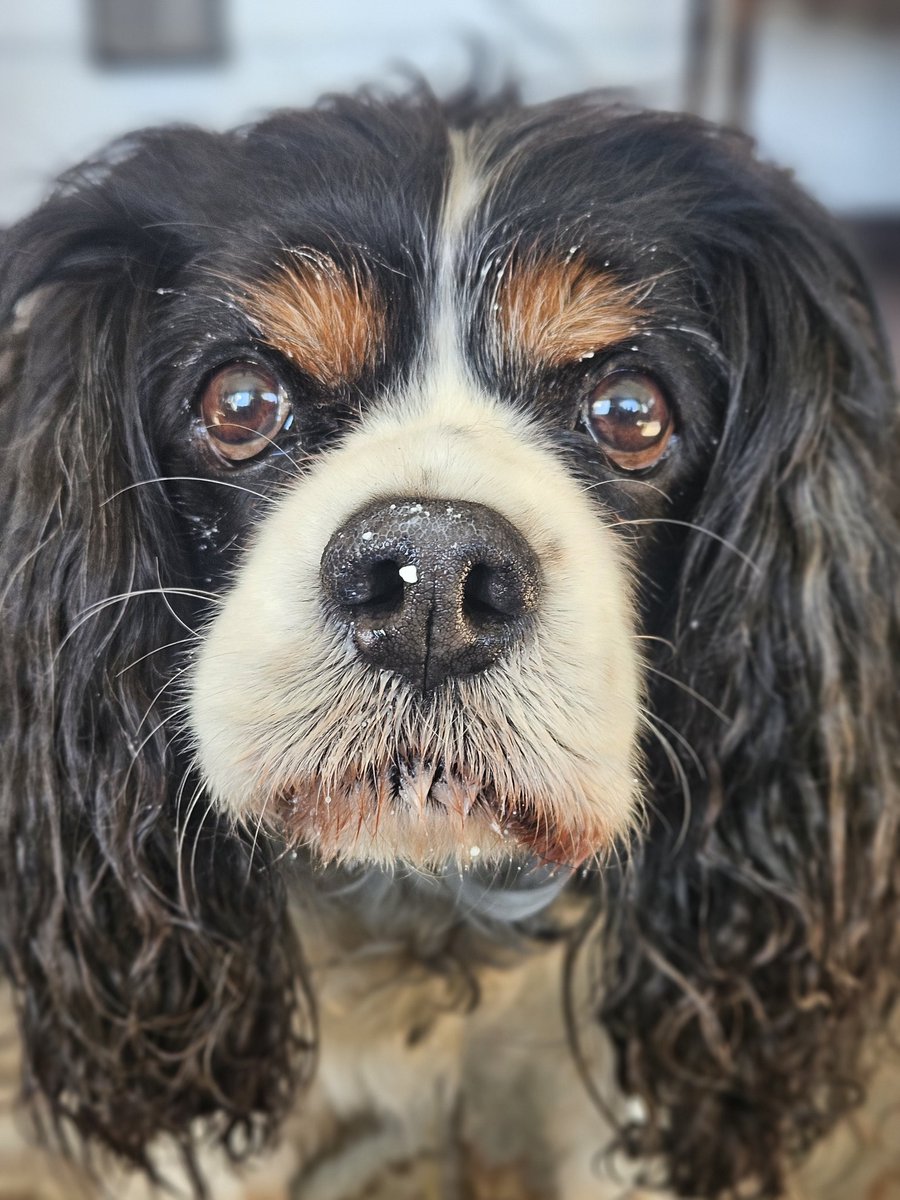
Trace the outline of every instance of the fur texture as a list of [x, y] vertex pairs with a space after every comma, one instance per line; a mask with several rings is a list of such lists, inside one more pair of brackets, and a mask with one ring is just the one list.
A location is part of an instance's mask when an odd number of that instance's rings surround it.
[[[24, 1094], [49, 1131], [108, 1150], [153, 1177], [159, 1139], [175, 1139], [198, 1191], [197, 1143], [211, 1135], [236, 1159], [269, 1144], [288, 1117], [313, 1197], [324, 1147], [347, 1147], [346, 1197], [384, 1162], [475, 1156], [482, 1179], [526, 1161], [515, 1196], [612, 1196], [595, 1174], [597, 1151], [616, 1147], [680, 1197], [780, 1196], [786, 1169], [859, 1102], [867, 1080], [866, 1046], [894, 1006], [900, 969], [898, 667], [900, 607], [896, 400], [867, 290], [834, 225], [784, 174], [756, 162], [744, 140], [685, 117], [626, 111], [589, 96], [532, 108], [465, 98], [443, 105], [421, 89], [407, 96], [338, 98], [222, 136], [185, 128], [142, 132], [66, 176], [44, 206], [5, 235], [0, 266], [2, 597], [0, 929], [24, 1047]], [[321, 566], [329, 541], [372, 504], [405, 506], [403, 588], [436, 586], [414, 549], [431, 509], [486, 505], [527, 541], [538, 565], [538, 598], [519, 639], [492, 665], [424, 692], [399, 674], [370, 667], [322, 594]], [[249, 363], [278, 418], [237, 462], [205, 408], [218, 371]], [[608, 381], [636, 384], [648, 407], [640, 459], [606, 445]]]

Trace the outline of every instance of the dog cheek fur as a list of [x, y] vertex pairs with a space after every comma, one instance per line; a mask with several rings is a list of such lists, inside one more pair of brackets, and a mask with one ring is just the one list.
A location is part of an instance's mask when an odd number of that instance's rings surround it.
[[[769, 208], [756, 252], [737, 256], [730, 245], [716, 273], [716, 287], [730, 298], [719, 336], [734, 368], [735, 384], [719, 449], [685, 549], [665, 671], [689, 688], [657, 686], [651, 707], [690, 745], [680, 782], [655, 748], [650, 751], [653, 796], [665, 820], [655, 821], [628, 874], [606, 873], [601, 991], [596, 1011], [618, 1045], [620, 1083], [641, 1097], [650, 1119], [625, 1131], [634, 1151], [666, 1155], [677, 1195], [731, 1196], [742, 1178], [763, 1196], [783, 1195], [785, 1168], [858, 1103], [873, 1064], [865, 1047], [896, 999], [900, 951], [896, 662], [900, 653], [897, 497], [893, 461], [898, 441], [896, 398], [856, 267], [825, 214], [774, 174], [752, 179]], [[708, 702], [731, 717], [722, 722]]]
[[[471, 382], [437, 376], [376, 411], [346, 442], [293, 486], [258, 531], [255, 545], [206, 634], [190, 692], [191, 719], [205, 779], [222, 806], [243, 818], [266, 811], [285, 789], [330, 818], [322, 852], [389, 863], [398, 857], [434, 863], [466, 853], [478, 828], [478, 852], [490, 858], [516, 851], [496, 819], [467, 827], [465, 816], [482, 783], [492, 790], [499, 816], [525, 810], [543, 824], [566, 831], [564, 843], [581, 858], [605, 851], [636, 820], [640, 675], [626, 555], [602, 515], [567, 473], [536, 429], [513, 411], [477, 394]], [[492, 506], [525, 534], [542, 567], [540, 610], [527, 642], [483, 675], [456, 681], [450, 696], [430, 701], [426, 721], [405, 684], [367, 670], [357, 662], [348, 638], [325, 619], [318, 585], [322, 550], [345, 519], [374, 500], [393, 498], [433, 503], [468, 501]], [[401, 789], [403, 806], [416, 813], [416, 788], [427, 790], [427, 764], [442, 760], [460, 785], [450, 787], [444, 805], [464, 818], [443, 828], [401, 819], [396, 835], [379, 810], [378, 786], [367, 779], [384, 773], [399, 756], [415, 764]], [[347, 836], [336, 837], [334, 821], [348, 824]]]
[[[250, 847], [207, 810], [181, 803], [194, 792], [188, 767], [153, 706], [175, 665], [164, 649], [185, 635], [171, 607], [157, 603], [162, 577], [170, 582], [182, 571], [170, 509], [154, 487], [130, 488], [135, 479], [159, 476], [140, 396], [138, 365], [153, 277], [126, 232], [113, 225], [90, 239], [90, 245], [116, 245], [116, 254], [84, 250], [81, 207], [60, 200], [20, 229], [28, 255], [11, 250], [3, 279], [6, 316], [15, 297], [45, 286], [32, 306], [0, 408], [4, 448], [15, 446], [0, 472], [0, 510], [4, 513], [3, 578], [2, 792], [0, 796], [0, 942], [4, 966], [15, 983], [23, 1049], [24, 1087], [47, 1131], [56, 1130], [67, 1144], [98, 1140], [125, 1160], [153, 1173], [147, 1146], [162, 1133], [171, 1134], [190, 1158], [191, 1124], [196, 1116], [225, 1111], [217, 1125], [225, 1144], [237, 1157], [264, 1143], [287, 1110], [309, 1046], [302, 971], [279, 889], [270, 875], [249, 887]], [[78, 282], [67, 282], [67, 234], [75, 242]]]

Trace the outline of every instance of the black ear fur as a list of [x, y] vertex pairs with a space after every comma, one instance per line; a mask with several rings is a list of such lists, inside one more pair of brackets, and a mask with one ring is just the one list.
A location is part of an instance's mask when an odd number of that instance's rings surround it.
[[660, 631], [674, 647], [663, 669], [686, 686], [654, 685], [651, 709], [691, 747], [681, 751], [689, 795], [654, 748], [655, 810], [649, 837], [606, 901], [603, 993], [597, 1008], [618, 1046], [621, 1083], [644, 1101], [648, 1121], [625, 1131], [634, 1150], [664, 1155], [669, 1182], [681, 1196], [737, 1197], [741, 1181], [765, 1198], [781, 1195], [785, 1167], [860, 1099], [866, 1081], [866, 1040], [896, 1000], [900, 978], [900, 748], [896, 667], [900, 659], [900, 532], [896, 485], [898, 429], [896, 400], [865, 286], [831, 222], [782, 176], [734, 159], [735, 210], [695, 216], [706, 225], [707, 274], [697, 286], [709, 311], [721, 313], [717, 337], [733, 369], [732, 389], [717, 457], [686, 541], [677, 602]]
[[159, 476], [141, 376], [141, 346], [160, 285], [177, 249], [137, 196], [126, 201], [103, 181], [81, 181], [6, 236], [0, 268], [0, 326], [7, 330], [0, 385], [0, 562], [2, 639], [0, 689], [0, 921], [2, 961], [15, 986], [25, 1053], [25, 1093], [51, 1123], [149, 1170], [148, 1147], [156, 1135], [170, 1133], [189, 1151], [196, 1117], [209, 1117], [229, 1152], [236, 1155], [270, 1135], [291, 1101], [310, 1016], [281, 892], [262, 845], [253, 848], [195, 798], [195, 781], [166, 717], [175, 703], [163, 689], [184, 660], [197, 607], [189, 597], [161, 594], [160, 588], [190, 586], [173, 513], [161, 485], [130, 486]]

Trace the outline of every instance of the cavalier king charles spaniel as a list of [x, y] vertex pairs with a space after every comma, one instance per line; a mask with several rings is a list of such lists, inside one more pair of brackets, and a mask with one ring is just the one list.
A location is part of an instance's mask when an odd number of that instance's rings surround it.
[[191, 1191], [204, 1194], [211, 1145], [238, 1161], [282, 1139], [303, 1199], [611, 1200], [651, 1185], [677, 1197], [782, 1196], [788, 1168], [861, 1101], [900, 980], [897, 409], [880, 331], [865, 284], [836, 227], [787, 175], [756, 160], [744, 139], [689, 117], [612, 107], [595, 94], [533, 107], [467, 95], [442, 103], [420, 87], [405, 95], [335, 98], [222, 135], [181, 126], [138, 133], [64, 176], [47, 203], [4, 235], [1, 271], [2, 600], [0, 942], [21, 1041], [24, 1102], [71, 1151], [104, 1148], [139, 1177], [165, 1178], [163, 1146], [174, 1147]]

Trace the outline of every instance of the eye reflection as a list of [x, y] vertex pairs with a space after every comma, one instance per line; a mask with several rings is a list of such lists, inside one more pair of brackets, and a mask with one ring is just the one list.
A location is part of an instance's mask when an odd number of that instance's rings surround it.
[[290, 401], [286, 391], [272, 372], [257, 364], [249, 362], [233, 362], [217, 370], [206, 382], [200, 401], [200, 414], [203, 432], [218, 455], [229, 461], [239, 462], [257, 457], [270, 447], [277, 434], [290, 423], [291, 411]]
[[633, 372], [616, 372], [606, 377], [588, 394], [584, 422], [594, 438], [614, 463], [626, 470], [635, 470], [652, 465], [661, 458], [669, 442], [673, 429], [672, 413], [660, 385], [648, 374]]

